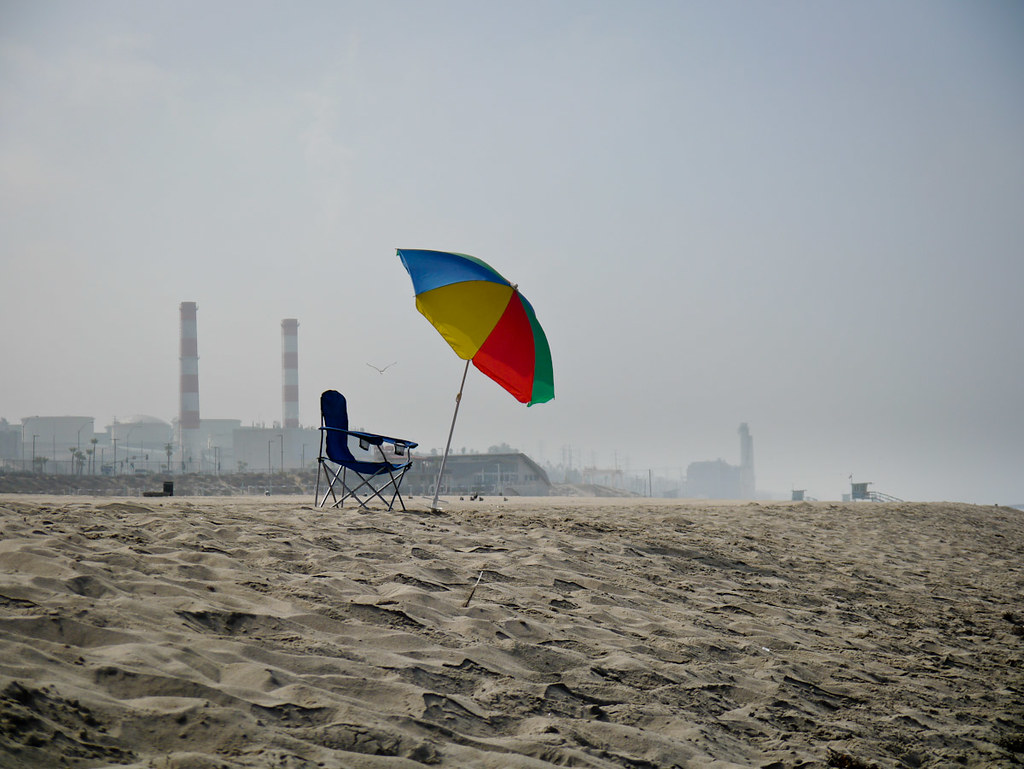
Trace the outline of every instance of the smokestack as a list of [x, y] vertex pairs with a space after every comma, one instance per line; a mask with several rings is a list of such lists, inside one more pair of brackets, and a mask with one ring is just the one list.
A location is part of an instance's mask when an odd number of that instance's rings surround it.
[[740, 436], [740, 493], [742, 499], [754, 499], [756, 495], [754, 469], [754, 462], [753, 441], [747, 423], [741, 423], [738, 431]]
[[297, 319], [285, 319], [281, 321], [282, 335], [282, 386], [283, 408], [283, 427], [288, 428], [299, 428], [298, 364]]
[[195, 456], [198, 449], [198, 439], [200, 422], [197, 330], [197, 306], [195, 302], [181, 302], [180, 307], [180, 395], [179, 436], [182, 455], [182, 469]]

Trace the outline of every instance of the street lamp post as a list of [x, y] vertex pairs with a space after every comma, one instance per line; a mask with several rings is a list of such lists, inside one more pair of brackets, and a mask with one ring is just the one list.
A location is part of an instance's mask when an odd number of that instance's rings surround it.
[[33, 473], [37, 472], [36, 471], [36, 439], [40, 436], [37, 434], [32, 435], [32, 461]]
[[112, 462], [113, 470], [113, 474], [117, 476], [117, 460], [116, 458], [117, 438], [113, 436], [112, 440], [113, 444], [113, 458]]
[[284, 472], [284, 449], [283, 434], [280, 434], [277, 436], [280, 440], [280, 447], [281, 461], [280, 468], [281, 472]]
[[271, 492], [272, 486], [272, 473], [271, 454], [271, 450], [273, 439], [269, 439], [268, 442], [268, 485], [267, 492], [268, 496]]
[[79, 430], [78, 428], [76, 442], [77, 440], [77, 451], [81, 451], [81, 443], [80, 436], [82, 429], [89, 424], [91, 420], [89, 420], [82, 424]]

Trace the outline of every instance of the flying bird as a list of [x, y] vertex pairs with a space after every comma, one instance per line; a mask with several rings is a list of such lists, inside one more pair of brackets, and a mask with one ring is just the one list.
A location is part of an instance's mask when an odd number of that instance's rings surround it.
[[394, 362], [382, 368], [380, 368], [369, 363], [365, 363], [367, 365], [375, 370], [379, 373], [382, 374], [391, 367], [395, 365], [398, 362]]

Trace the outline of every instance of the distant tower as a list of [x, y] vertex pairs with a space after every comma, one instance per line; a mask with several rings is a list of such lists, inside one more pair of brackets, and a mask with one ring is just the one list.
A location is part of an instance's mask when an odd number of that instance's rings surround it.
[[739, 428], [740, 442], [740, 466], [739, 471], [740, 499], [752, 499], [756, 497], [755, 488], [753, 442], [747, 423], [742, 423]]
[[282, 386], [283, 408], [283, 427], [288, 428], [299, 428], [298, 362], [298, 346], [297, 335], [298, 323], [297, 319], [285, 319], [281, 321], [282, 335]]
[[182, 469], [192, 469], [186, 464], [199, 456], [199, 435], [200, 421], [197, 331], [197, 306], [195, 302], [181, 302], [180, 307], [180, 394], [179, 437], [181, 452]]

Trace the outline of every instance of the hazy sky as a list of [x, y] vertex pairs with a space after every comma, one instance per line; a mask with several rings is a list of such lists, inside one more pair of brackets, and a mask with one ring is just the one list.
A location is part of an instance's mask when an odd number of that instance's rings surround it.
[[281, 418], [281, 318], [299, 318], [301, 421], [317, 425], [319, 391], [333, 387], [348, 394], [354, 424], [443, 448], [463, 365], [418, 311], [397, 247], [444, 249], [476, 254], [521, 286], [547, 332], [554, 361], [556, 400], [528, 409], [471, 368], [453, 443], [479, 449], [504, 441], [542, 459], [559, 461], [570, 445], [578, 462], [678, 476], [692, 460], [739, 460], [738, 424], [748, 421], [754, 440], [758, 488], [785, 494], [793, 487], [833, 500], [848, 489], [848, 475], [901, 498], [1024, 503], [1024, 5], [1017, 2], [706, 2], [622, 0], [479, 2], [48, 2], [0, 0], [0, 415], [15, 423], [30, 415], [92, 414], [101, 426], [139, 412], [171, 420], [178, 412], [179, 303], [198, 302], [201, 416], [270, 423]]

